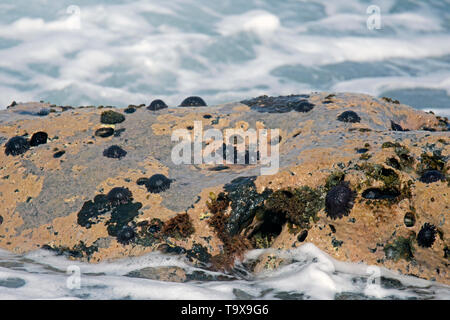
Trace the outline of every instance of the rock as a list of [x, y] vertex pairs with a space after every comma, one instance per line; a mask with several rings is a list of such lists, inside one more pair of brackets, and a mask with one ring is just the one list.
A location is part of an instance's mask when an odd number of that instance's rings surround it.
[[[153, 112], [137, 107], [125, 117], [119, 110], [108, 112], [101, 118], [103, 108], [87, 107], [80, 108], [58, 107], [42, 103], [21, 103], [0, 112], [0, 195], [0, 248], [20, 253], [46, 248], [75, 259], [94, 262], [143, 254], [157, 250], [172, 254], [182, 254], [195, 265], [216, 270], [231, 268], [234, 260], [251, 248], [273, 248], [288, 249], [310, 242], [336, 259], [382, 266], [406, 274], [450, 284], [448, 263], [450, 191], [448, 165], [450, 146], [447, 119], [413, 109], [407, 106], [359, 94], [341, 93], [314, 93], [281, 97], [260, 97], [222, 105], [197, 108], [171, 108], [155, 103]], [[196, 131], [195, 121], [201, 122], [204, 130], [213, 128], [223, 132], [226, 128], [255, 129], [280, 129], [280, 138], [272, 143], [279, 147], [279, 170], [271, 175], [261, 175], [261, 154], [253, 157], [245, 150], [246, 159], [257, 159], [256, 163], [174, 164], [171, 151], [178, 144], [170, 139], [175, 129]], [[130, 275], [173, 281], [187, 281], [189, 277], [169, 268], [144, 270]], [[254, 263], [255, 272], [276, 267], [280, 262], [268, 254]], [[232, 141], [221, 143], [230, 154], [241, 152]], [[34, 133], [46, 131], [47, 139], [30, 138]], [[51, 110], [45, 117], [37, 115], [43, 108]]]
[[142, 278], [155, 280], [175, 282], [185, 282], [187, 277], [185, 272], [182, 268], [173, 266], [169, 266], [167, 267], [148, 267], [128, 273], [126, 276], [137, 278]]

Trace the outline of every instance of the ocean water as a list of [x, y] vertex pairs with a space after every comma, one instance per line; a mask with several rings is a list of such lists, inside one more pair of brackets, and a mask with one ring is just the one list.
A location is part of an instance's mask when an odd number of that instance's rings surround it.
[[337, 91], [358, 92], [394, 98], [420, 109], [431, 110], [440, 115], [450, 116], [450, 0], [311, 0], [170, 0], [135, 1], [129, 0], [98, 1], [78, 0], [1, 0], [0, 8], [0, 108], [4, 108], [14, 100], [23, 102], [44, 100], [59, 105], [112, 105], [123, 107], [132, 104], [150, 103], [154, 98], [162, 98], [170, 105], [177, 106], [187, 95], [201, 95], [210, 105], [239, 100], [263, 94], [276, 95], [317, 91]]
[[[196, 268], [184, 261], [182, 257], [158, 253], [152, 253], [144, 256], [96, 264], [91, 264], [72, 261], [47, 251], [40, 250], [21, 256], [0, 250], [0, 299], [182, 299], [204, 300], [223, 299], [256, 299], [260, 300], [273, 299], [437, 299], [450, 300], [450, 287], [430, 281], [399, 275], [385, 269], [359, 264], [353, 264], [335, 261], [312, 244], [305, 244], [298, 248], [287, 251], [272, 251], [273, 256], [285, 259], [286, 263], [277, 269], [256, 275], [249, 273], [244, 266], [266, 251], [256, 250], [249, 252], [243, 263], [239, 263], [231, 274], [225, 275]], [[186, 274], [191, 275], [186, 282], [170, 282], [126, 276], [137, 270], [150, 267], [170, 267], [182, 268]], [[228, 281], [219, 281], [218, 276], [228, 277]]]
[[[433, 110], [436, 114], [450, 116], [450, 1], [446, 0], [312, 0], [170, 0], [135, 1], [127, 0], [90, 1], [86, 0], [1, 0], [0, 5], [0, 109], [6, 108], [12, 101], [22, 102], [43, 100], [60, 105], [112, 105], [124, 107], [130, 104], [148, 104], [154, 99], [163, 99], [171, 106], [177, 106], [186, 96], [199, 95], [211, 105], [240, 100], [264, 94], [278, 95], [316, 91], [340, 91], [365, 93], [381, 97], [387, 96], [423, 110]], [[0, 250], [0, 299], [301, 299], [450, 299], [450, 287], [430, 281], [398, 275], [384, 269], [335, 261], [309, 243], [297, 249], [273, 253], [289, 262], [276, 270], [257, 275], [249, 273], [245, 264], [237, 264], [230, 281], [218, 281], [219, 274], [195, 268], [180, 257], [154, 253], [141, 257], [97, 264], [80, 263], [43, 250], [20, 255]], [[129, 273], [143, 268], [177, 266], [189, 274], [208, 274], [213, 281], [192, 277], [188, 282], [181, 283], [129, 277]], [[248, 256], [249, 262], [263, 252], [253, 251]], [[79, 270], [79, 278], [72, 278]]]

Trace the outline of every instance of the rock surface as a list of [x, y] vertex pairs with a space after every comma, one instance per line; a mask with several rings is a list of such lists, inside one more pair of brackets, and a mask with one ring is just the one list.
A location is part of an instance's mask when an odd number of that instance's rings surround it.
[[[395, 101], [348, 93], [315, 93], [281, 98], [264, 97], [216, 106], [177, 107], [149, 110], [141, 104], [131, 113], [114, 110], [123, 115], [125, 120], [106, 124], [101, 123], [101, 113], [110, 108], [86, 107], [58, 107], [40, 103], [20, 103], [0, 113], [0, 247], [18, 253], [44, 248], [78, 259], [96, 262], [109, 259], [140, 255], [155, 250], [183, 254], [194, 263], [212, 269], [226, 269], [249, 248], [270, 248], [287, 249], [311, 242], [338, 260], [378, 265], [407, 274], [450, 284], [449, 262], [450, 196], [448, 165], [450, 136], [447, 119], [412, 109]], [[204, 128], [280, 129], [279, 151], [280, 169], [275, 175], [260, 175], [261, 164], [175, 165], [171, 159], [173, 129], [186, 129], [191, 133], [195, 121], [201, 121]], [[47, 132], [47, 142], [24, 148], [17, 156], [7, 152], [7, 142], [18, 135], [29, 139], [37, 132]], [[277, 267], [281, 262], [267, 255], [251, 266], [255, 272]], [[105, 150], [113, 146], [125, 152], [114, 152], [115, 157], [104, 157]], [[167, 276], [156, 277], [170, 280], [177, 270], [167, 270]], [[153, 270], [145, 270], [146, 276], [155, 274]], [[153, 180], [158, 182], [157, 188], [149, 184]]]

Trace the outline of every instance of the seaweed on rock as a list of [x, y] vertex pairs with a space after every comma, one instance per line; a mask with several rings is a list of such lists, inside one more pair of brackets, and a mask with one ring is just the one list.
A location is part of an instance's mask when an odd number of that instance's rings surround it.
[[106, 124], [116, 124], [125, 121], [125, 116], [122, 114], [118, 112], [112, 110], [108, 110], [103, 112], [102, 113], [100, 119], [101, 123]]
[[299, 228], [304, 229], [308, 229], [311, 227], [311, 223], [317, 222], [317, 213], [324, 207], [324, 202], [323, 193], [307, 186], [304, 186], [299, 188], [293, 189], [279, 190], [270, 195], [265, 204], [266, 216], [271, 216], [275, 215], [281, 223], [284, 220], [289, 222]]
[[407, 261], [411, 261], [414, 257], [414, 252], [415, 250], [413, 245], [412, 238], [398, 237], [393, 241], [395, 242], [385, 245], [383, 249], [385, 254], [386, 259], [397, 261], [403, 259]]
[[259, 112], [278, 113], [284, 113], [288, 112], [293, 111], [304, 113], [311, 111], [315, 105], [311, 103], [306, 99], [310, 97], [307, 95], [294, 95], [274, 97], [264, 95], [248, 100], [241, 101], [241, 103], [245, 104], [251, 108]]
[[187, 213], [182, 213], [184, 214], [179, 214], [174, 217], [165, 223], [161, 232], [166, 236], [182, 239], [180, 238], [186, 238], [192, 235], [195, 231], [194, 227], [190, 218]]

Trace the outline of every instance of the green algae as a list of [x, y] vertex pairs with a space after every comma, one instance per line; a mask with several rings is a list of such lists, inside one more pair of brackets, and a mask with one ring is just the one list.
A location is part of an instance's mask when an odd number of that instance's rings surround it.
[[384, 246], [384, 250], [386, 259], [397, 261], [403, 259], [407, 261], [411, 261], [414, 257], [414, 252], [415, 250], [413, 245], [413, 241], [414, 237], [405, 238], [398, 236], [393, 242], [388, 244]]
[[327, 178], [325, 184], [325, 190], [328, 191], [335, 186], [344, 181], [345, 175], [346, 174], [342, 171], [333, 171]]
[[[324, 194], [321, 190], [313, 189], [307, 186], [304, 186], [299, 188], [293, 189], [280, 190], [273, 193], [267, 200], [265, 206], [266, 212], [273, 214], [284, 215], [286, 220], [300, 229], [309, 229], [313, 223], [317, 222], [318, 219], [317, 214], [324, 206]], [[294, 231], [295, 227], [290, 230]]]
[[101, 113], [100, 122], [104, 124], [116, 124], [125, 121], [125, 116], [122, 114], [112, 110], [108, 110]]

